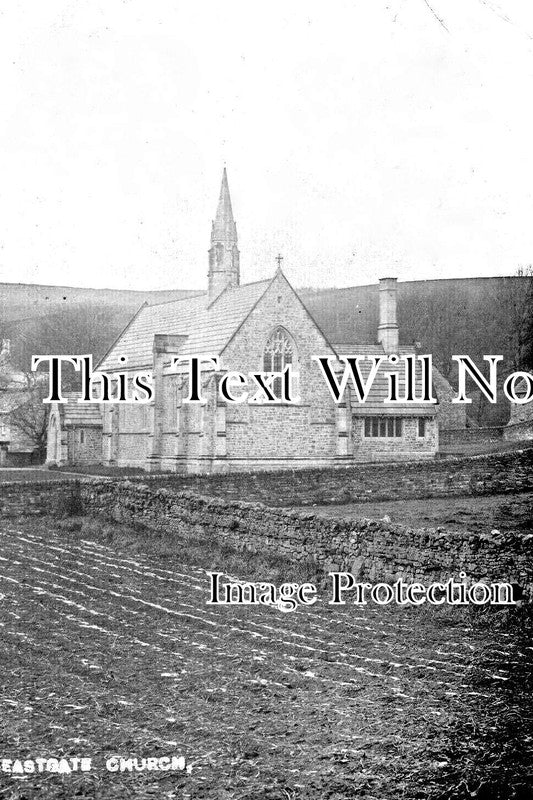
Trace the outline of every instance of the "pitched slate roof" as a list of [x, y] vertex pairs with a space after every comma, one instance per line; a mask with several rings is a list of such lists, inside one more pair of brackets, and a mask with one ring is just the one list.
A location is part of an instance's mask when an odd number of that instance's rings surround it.
[[[180, 355], [219, 355], [235, 332], [250, 312], [271, 283], [270, 279], [226, 289], [214, 302], [208, 305], [208, 294], [204, 293], [188, 298], [150, 306], [143, 306], [99, 364], [99, 370], [110, 371], [131, 368], [151, 367], [154, 334], [177, 334], [189, 336], [180, 350]], [[119, 361], [120, 356], [128, 358], [126, 363]]]
[[63, 424], [67, 426], [102, 426], [102, 417], [99, 403], [77, 403], [78, 399], [81, 398], [81, 392], [69, 392], [64, 395], [68, 402], [58, 404]]
[[[419, 416], [432, 416], [436, 413], [435, 404], [425, 403], [388, 403], [389, 384], [387, 374], [399, 372], [398, 389], [398, 396], [402, 397], [405, 391], [404, 370], [404, 361], [392, 365], [387, 357], [380, 365], [376, 376], [372, 384], [368, 397], [364, 403], [360, 403], [350, 380], [351, 404], [353, 413], [358, 416], [376, 415], [378, 413], [384, 416], [402, 415]], [[345, 343], [334, 345], [338, 356], [377, 356], [385, 354], [381, 344], [367, 345]], [[367, 379], [373, 362], [368, 359], [359, 359], [359, 365], [363, 380]], [[419, 395], [421, 390], [421, 362], [415, 361], [415, 395]], [[415, 350], [411, 347], [399, 346], [398, 355], [415, 355]]]
[[383, 355], [384, 351], [381, 343], [369, 344], [363, 344], [351, 342], [347, 343], [343, 342], [344, 343], [334, 343], [334, 349], [339, 356], [373, 355]]

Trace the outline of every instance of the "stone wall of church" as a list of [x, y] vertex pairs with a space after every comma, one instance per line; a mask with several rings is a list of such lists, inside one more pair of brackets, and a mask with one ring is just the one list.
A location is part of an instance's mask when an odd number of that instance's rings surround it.
[[418, 435], [418, 418], [410, 417], [402, 418], [402, 435], [398, 437], [365, 437], [365, 419], [361, 417], [354, 417], [352, 421], [352, 432], [354, 455], [356, 459], [368, 461], [377, 460], [385, 460], [433, 457], [438, 446], [438, 423], [435, 417], [426, 418], [425, 433], [422, 437]]
[[116, 466], [139, 466], [145, 468], [150, 451], [149, 444], [150, 440], [148, 434], [140, 432], [120, 432], [118, 438], [119, 445], [118, 454], [116, 461]]
[[102, 460], [102, 431], [100, 427], [81, 426], [73, 428], [69, 428], [67, 433], [68, 449], [68, 464], [99, 464]]
[[149, 404], [103, 404], [103, 431], [102, 440], [103, 462], [114, 464], [118, 466], [129, 466], [146, 467], [148, 457], [150, 453], [150, 447], [153, 417], [153, 410]]
[[226, 433], [227, 459], [247, 459], [252, 467], [254, 462], [261, 461], [265, 467], [269, 459], [293, 459], [311, 464], [337, 455], [338, 438], [335, 420], [336, 409], [312, 356], [333, 354], [325, 340], [290, 287], [282, 276], [278, 276], [227, 347], [222, 356], [223, 367], [230, 369], [237, 369], [245, 373], [263, 370], [263, 352], [269, 336], [277, 326], [284, 326], [294, 341], [297, 351], [298, 385], [301, 401], [299, 405], [272, 406], [230, 405], [226, 406]]
[[[188, 383], [181, 375], [175, 378], [169, 375], [165, 379], [165, 403], [171, 405], [166, 411], [173, 420], [166, 430], [168, 438], [161, 464], [161, 469], [203, 471], [202, 463], [209, 463], [215, 454], [216, 430], [216, 385], [212, 377], [203, 380], [202, 395], [207, 401], [205, 404], [183, 403], [183, 399], [188, 395]], [[174, 379], [176, 382], [176, 393], [170, 398], [166, 391], [166, 385]]]
[[161, 431], [160, 452], [162, 460], [175, 457], [177, 448], [177, 444], [176, 439], [178, 431], [177, 392], [177, 376], [174, 375], [170, 376], [165, 376], [163, 380], [164, 390], [159, 400], [161, 404], [161, 413], [159, 417], [159, 423], [161, 427]]

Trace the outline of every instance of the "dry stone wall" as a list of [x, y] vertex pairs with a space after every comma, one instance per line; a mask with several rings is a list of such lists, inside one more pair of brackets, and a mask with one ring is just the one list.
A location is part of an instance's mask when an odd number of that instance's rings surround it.
[[440, 445], [461, 444], [481, 444], [495, 442], [500, 442], [504, 437], [505, 426], [493, 426], [495, 427], [451, 429], [440, 430], [439, 441]]
[[157, 478], [157, 484], [176, 490], [193, 490], [201, 494], [229, 499], [258, 501], [270, 506], [288, 506], [436, 497], [481, 495], [522, 491], [533, 488], [533, 447], [524, 450], [484, 456], [423, 462], [354, 465], [347, 467], [286, 471], [256, 474], [252, 473], [194, 476], [173, 476], [166, 479]]
[[509, 441], [514, 441], [533, 440], [533, 418], [514, 424], [512, 421], [505, 429], [504, 432], [504, 438]]
[[[486, 535], [467, 532], [451, 532], [442, 528], [417, 530], [383, 521], [360, 520], [352, 521], [326, 519], [311, 513], [295, 512], [258, 504], [204, 496], [188, 491], [176, 491], [137, 483], [97, 480], [82, 482], [80, 491], [86, 510], [129, 523], [140, 523], [155, 531], [203, 537], [207, 544], [212, 538], [236, 548], [282, 556], [294, 562], [313, 562], [324, 572], [340, 570], [351, 572], [360, 580], [392, 582], [398, 578], [428, 582], [458, 578], [462, 570], [471, 581], [505, 581], [519, 585], [529, 600], [533, 600], [533, 534], [492, 532]], [[0, 486], [0, 498], [4, 513], [38, 510], [42, 502], [52, 503], [72, 490], [72, 482]]]
[[179, 492], [126, 483], [104, 483], [93, 486], [85, 485], [83, 494], [87, 503], [94, 512], [109, 513], [121, 521], [141, 522], [151, 529], [167, 532], [193, 533], [209, 539], [213, 537], [236, 548], [282, 556], [297, 562], [314, 562], [325, 572], [339, 570], [353, 572], [359, 580], [384, 580], [392, 582], [396, 579], [431, 581], [457, 578], [462, 570], [470, 580], [505, 581], [517, 584], [533, 600], [533, 534], [503, 533], [485, 535], [451, 532], [441, 528], [416, 530], [382, 521], [364, 520], [350, 521], [326, 519], [313, 514], [270, 508], [257, 504], [208, 498], [189, 492]]

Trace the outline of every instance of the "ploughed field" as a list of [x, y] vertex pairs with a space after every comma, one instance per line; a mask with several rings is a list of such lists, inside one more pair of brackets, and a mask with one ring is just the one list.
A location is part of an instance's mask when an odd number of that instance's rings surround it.
[[[1, 756], [5, 759], [72, 756], [93, 757], [93, 772], [19, 777], [0, 772], [0, 798], [234, 798], [238, 800], [281, 800], [351, 798], [524, 799], [533, 796], [533, 646], [523, 629], [505, 626], [506, 612], [498, 612], [501, 626], [474, 621], [469, 614], [446, 608], [328, 607], [326, 589], [315, 607], [284, 614], [270, 607], [214, 607], [206, 605], [209, 585], [205, 570], [218, 568], [210, 552], [188, 564], [187, 543], [178, 541], [172, 549], [155, 546], [152, 534], [120, 529], [120, 536], [90, 520], [62, 526], [50, 517], [0, 520], [1, 670], [3, 685], [0, 720]], [[193, 771], [106, 772], [105, 759], [112, 755], [144, 757], [183, 755]]]

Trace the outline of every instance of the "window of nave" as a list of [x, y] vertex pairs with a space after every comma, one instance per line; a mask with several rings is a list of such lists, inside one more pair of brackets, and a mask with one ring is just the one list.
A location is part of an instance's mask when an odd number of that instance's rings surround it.
[[[265, 346], [263, 354], [263, 371], [273, 373], [282, 373], [286, 366], [290, 365], [297, 368], [297, 355], [294, 340], [285, 328], [278, 326], [270, 333]], [[281, 397], [282, 381], [281, 377], [276, 377], [272, 383], [273, 393], [279, 398]]]

